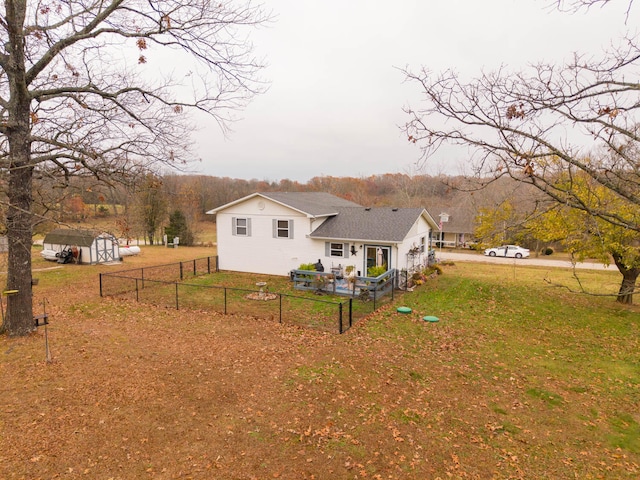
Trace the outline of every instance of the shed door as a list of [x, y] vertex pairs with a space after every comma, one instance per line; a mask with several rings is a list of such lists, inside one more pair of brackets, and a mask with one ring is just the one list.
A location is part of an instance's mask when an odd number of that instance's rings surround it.
[[115, 260], [114, 250], [114, 246], [113, 241], [109, 238], [104, 237], [95, 239], [96, 245], [97, 263], [101, 263], [113, 261]]

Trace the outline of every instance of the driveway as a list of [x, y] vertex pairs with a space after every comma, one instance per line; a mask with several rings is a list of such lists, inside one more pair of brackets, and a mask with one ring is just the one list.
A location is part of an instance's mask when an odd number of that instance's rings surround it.
[[[533, 257], [521, 259], [498, 257], [492, 257], [486, 256], [481, 253], [461, 253], [438, 249], [436, 252], [436, 258], [440, 261], [450, 261], [476, 262], [498, 264], [514, 264], [542, 266], [572, 268], [573, 266], [571, 262], [565, 259], [554, 259], [551, 257]], [[600, 263], [585, 262], [576, 264], [574, 268], [598, 270], [610, 269], [617, 271], [615, 265], [606, 266]]]

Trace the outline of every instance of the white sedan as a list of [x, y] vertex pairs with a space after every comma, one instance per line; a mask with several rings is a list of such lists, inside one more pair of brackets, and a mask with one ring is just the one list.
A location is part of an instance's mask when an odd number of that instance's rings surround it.
[[484, 255], [494, 257], [526, 258], [530, 256], [530, 250], [519, 246], [513, 245], [504, 245], [499, 247], [489, 248], [484, 251]]

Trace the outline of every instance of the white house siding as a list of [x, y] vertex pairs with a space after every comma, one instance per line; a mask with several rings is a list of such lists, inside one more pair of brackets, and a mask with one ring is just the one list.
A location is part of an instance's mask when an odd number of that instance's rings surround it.
[[429, 225], [423, 216], [421, 216], [414, 224], [410, 231], [405, 238], [404, 242], [398, 247], [398, 256], [395, 268], [401, 269], [410, 267], [413, 262], [409, 262], [408, 251], [415, 246], [421, 246], [423, 237], [425, 240], [425, 251], [420, 258], [423, 262], [426, 262], [429, 246], [428, 242], [430, 229]]
[[[356, 270], [366, 274], [365, 251], [367, 246], [390, 246], [390, 268], [407, 268], [407, 253], [414, 245], [420, 245], [423, 236], [428, 243], [429, 232], [431, 223], [422, 215], [415, 221], [408, 234], [400, 244], [393, 241], [373, 241], [362, 237], [354, 240], [321, 238], [312, 239], [308, 236], [318, 229], [326, 219], [324, 217], [314, 218], [291, 207], [282, 205], [259, 194], [228, 205], [216, 211], [217, 235], [219, 266], [222, 270], [279, 275], [288, 275], [291, 270], [296, 269], [303, 263], [315, 263], [319, 258], [328, 272], [333, 267], [353, 265]], [[293, 238], [274, 238], [272, 223], [274, 219], [293, 221]], [[327, 254], [326, 247], [327, 242], [346, 244], [347, 257], [332, 257]], [[250, 236], [233, 235], [233, 218], [246, 218], [250, 223], [247, 227]], [[350, 248], [354, 244], [357, 254], [352, 256]]]
[[[217, 239], [220, 268], [224, 270], [259, 273], [274, 275], [288, 275], [291, 270], [298, 268], [301, 263], [314, 263], [324, 255], [324, 242], [320, 245], [308, 238], [311, 228], [311, 221], [305, 214], [260, 197], [256, 197], [229, 207], [218, 213], [216, 221], [218, 235]], [[293, 238], [273, 238], [273, 219], [286, 220], [293, 220]], [[251, 230], [250, 237], [233, 235], [232, 218], [250, 218]], [[315, 225], [319, 224], [316, 220]]]

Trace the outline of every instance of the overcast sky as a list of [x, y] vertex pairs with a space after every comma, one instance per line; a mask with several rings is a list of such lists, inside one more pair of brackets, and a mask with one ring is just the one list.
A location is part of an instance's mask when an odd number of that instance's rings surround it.
[[419, 172], [414, 165], [420, 156], [418, 147], [407, 142], [398, 127], [408, 120], [401, 107], [408, 105], [418, 107], [421, 93], [416, 84], [405, 83], [400, 68], [417, 70], [423, 66], [435, 72], [451, 68], [467, 76], [475, 76], [483, 69], [488, 72], [503, 64], [520, 69], [530, 62], [561, 60], [577, 50], [596, 53], [627, 28], [624, 23], [626, 2], [614, 2], [613, 6], [570, 15], [560, 13], [549, 7], [549, 2], [532, 0], [264, 0], [265, 7], [273, 11], [274, 22], [253, 35], [256, 53], [265, 57], [268, 65], [262, 75], [271, 83], [268, 92], [258, 97], [244, 110], [226, 139], [214, 121], [206, 118], [198, 120], [202, 129], [193, 136], [201, 162], [191, 166], [196, 172], [214, 176], [275, 181], [288, 179], [305, 182], [315, 176], [359, 177], [387, 173], [459, 174], [464, 152], [445, 151]]

